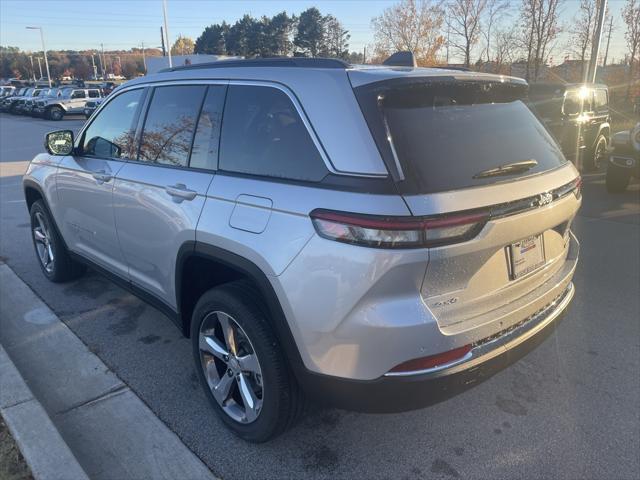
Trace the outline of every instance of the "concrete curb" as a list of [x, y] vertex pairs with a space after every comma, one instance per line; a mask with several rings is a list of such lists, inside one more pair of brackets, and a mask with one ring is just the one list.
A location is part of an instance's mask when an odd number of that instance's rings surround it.
[[[178, 478], [188, 480], [203, 480], [216, 478], [206, 466], [156, 415], [144, 402], [105, 365], [7, 265], [0, 262], [0, 342], [2, 349], [0, 376], [0, 404], [5, 418], [37, 480], [70, 480], [90, 478], [95, 480], [158, 479]], [[57, 436], [54, 441], [66, 447], [66, 451], [52, 449], [50, 443], [38, 434], [40, 425], [48, 422]], [[47, 457], [64, 459], [59, 466], [46, 463]], [[77, 468], [65, 466], [65, 458], [77, 460]], [[42, 445], [50, 451], [42, 451]]]
[[34, 396], [17, 369], [0, 344], [0, 412], [11, 433], [31, 470], [33, 477], [37, 480], [88, 480], [88, 477], [63, 439], [42, 406]]

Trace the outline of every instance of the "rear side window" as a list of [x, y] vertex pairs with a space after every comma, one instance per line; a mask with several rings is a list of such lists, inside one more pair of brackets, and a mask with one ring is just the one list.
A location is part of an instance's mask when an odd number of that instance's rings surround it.
[[99, 98], [100, 96], [100, 92], [96, 90], [89, 90], [88, 93], [90, 98]]
[[279, 89], [265, 86], [230, 85], [228, 90], [222, 129], [220, 151], [220, 169], [232, 172], [297, 180], [318, 181], [325, 177], [327, 173], [323, 160], [306, 127], [289, 97]]
[[191, 144], [199, 111], [206, 91], [206, 86], [168, 86], [155, 88], [148, 110], [143, 128], [138, 160], [173, 166], [187, 166]]
[[143, 89], [136, 89], [121, 93], [111, 100], [100, 112], [84, 133], [82, 146], [84, 155], [106, 158], [118, 158], [135, 159], [135, 128], [133, 124], [143, 93]]
[[217, 166], [218, 154], [220, 135], [220, 130], [226, 90], [226, 86], [217, 86], [213, 85], [208, 87], [207, 94], [199, 117], [195, 136], [191, 152], [190, 167], [214, 170]]
[[410, 79], [409, 83], [395, 83], [385, 90], [384, 85], [356, 93], [377, 143], [384, 155], [398, 161], [405, 178], [398, 181], [402, 193], [410, 194], [442, 192], [507, 181], [553, 169], [566, 162], [556, 143], [525, 103], [526, 85], [466, 81], [418, 82]]
[[595, 92], [595, 110], [600, 112], [608, 110], [608, 99], [607, 90], [603, 89], [596, 89]]
[[79, 91], [74, 91], [71, 96], [72, 99], [85, 98], [86, 98], [86, 95], [84, 90], [77, 90]]

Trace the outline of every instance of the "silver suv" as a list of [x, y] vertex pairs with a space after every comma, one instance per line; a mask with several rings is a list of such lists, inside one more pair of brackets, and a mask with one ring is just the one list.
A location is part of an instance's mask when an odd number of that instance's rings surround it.
[[75, 279], [88, 264], [163, 311], [192, 341], [196, 371], [215, 410], [231, 429], [246, 440], [263, 441], [283, 431], [300, 415], [305, 398], [359, 411], [388, 412], [419, 408], [462, 391], [518, 359], [544, 339], [574, 296], [572, 280], [578, 257], [578, 244], [569, 227], [581, 203], [580, 177], [524, 102], [528, 85], [520, 79], [468, 72], [383, 66], [363, 68], [328, 59], [273, 59], [222, 62], [176, 68], [129, 82], [110, 94], [75, 138], [70, 130], [47, 135], [47, 153], [36, 156], [23, 179], [36, 252], [44, 274], [54, 282]]
[[97, 88], [84, 88], [64, 87], [59, 90], [55, 96], [51, 96], [35, 102], [33, 110], [34, 115], [43, 117], [52, 120], [62, 120], [66, 114], [84, 114], [84, 109], [87, 102], [92, 99], [102, 98], [101, 90]]

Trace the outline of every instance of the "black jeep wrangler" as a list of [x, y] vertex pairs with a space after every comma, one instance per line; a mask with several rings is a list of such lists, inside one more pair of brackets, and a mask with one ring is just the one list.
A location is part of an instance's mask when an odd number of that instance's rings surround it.
[[611, 133], [608, 91], [607, 85], [598, 84], [569, 84], [535, 83], [530, 85], [529, 92], [529, 98], [532, 108], [555, 138], [562, 149], [566, 157], [584, 171], [597, 171], [604, 160]]

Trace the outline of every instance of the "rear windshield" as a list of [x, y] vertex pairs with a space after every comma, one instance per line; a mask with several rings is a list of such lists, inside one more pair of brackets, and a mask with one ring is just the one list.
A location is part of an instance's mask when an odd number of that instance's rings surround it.
[[403, 84], [379, 85], [358, 87], [356, 94], [378, 145], [392, 172], [395, 164], [399, 162], [403, 178], [397, 178], [402, 194], [433, 193], [507, 181], [553, 169], [566, 162], [556, 143], [526, 104], [526, 85], [479, 82], [444, 81], [414, 82]]

